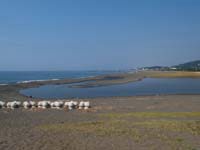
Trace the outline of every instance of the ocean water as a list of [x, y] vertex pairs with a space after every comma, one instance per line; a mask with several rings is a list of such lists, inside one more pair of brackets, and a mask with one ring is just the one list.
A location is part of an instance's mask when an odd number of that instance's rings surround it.
[[108, 74], [116, 72], [117, 71], [0, 71], [0, 85], [17, 83], [24, 82], [28, 82], [40, 80], [53, 80], [57, 79], [74, 78], [80, 78], [84, 77], [95, 76], [99, 75]]
[[159, 79], [147, 78], [141, 81], [124, 84], [113, 85], [109, 86], [98, 87], [86, 88], [69, 88], [71, 87], [69, 86], [74, 84], [54, 85], [47, 85], [36, 88], [33, 88], [22, 90], [21, 93], [28, 96], [32, 96], [40, 98], [91, 98], [100, 97], [121, 96], [125, 96], [146, 95], [169, 94], [200, 94], [200, 79], [183, 78], [169, 79]]

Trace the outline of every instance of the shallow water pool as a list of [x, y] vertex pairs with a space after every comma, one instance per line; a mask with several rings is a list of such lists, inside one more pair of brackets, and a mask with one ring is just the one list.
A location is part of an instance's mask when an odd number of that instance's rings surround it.
[[69, 87], [69, 86], [74, 84], [54, 85], [47, 85], [36, 88], [33, 88], [22, 90], [19, 92], [27, 96], [31, 96], [39, 98], [89, 98], [100, 97], [121, 96], [126, 96], [147, 95], [168, 94], [200, 94], [200, 79], [183, 78], [169, 79], [161, 79], [147, 78], [141, 81], [122, 84], [114, 85], [98, 87], [86, 88], [73, 88]]

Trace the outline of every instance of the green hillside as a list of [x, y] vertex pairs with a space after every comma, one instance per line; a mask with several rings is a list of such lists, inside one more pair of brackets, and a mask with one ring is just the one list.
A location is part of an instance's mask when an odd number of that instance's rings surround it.
[[179, 70], [192, 71], [200, 71], [200, 60], [195, 61], [189, 62], [186, 63], [174, 66], [172, 67], [175, 68], [177, 69], [175, 70]]

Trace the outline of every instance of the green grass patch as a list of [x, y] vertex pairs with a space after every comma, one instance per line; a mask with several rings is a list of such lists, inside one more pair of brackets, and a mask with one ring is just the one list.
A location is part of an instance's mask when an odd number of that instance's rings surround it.
[[[60, 124], [49, 124], [40, 126], [40, 128], [44, 130], [61, 131], [73, 131], [90, 133], [94, 133], [100, 135], [128, 135], [135, 134], [139, 128], [148, 129], [156, 129], [173, 131], [182, 132], [187, 132], [198, 135], [200, 134], [200, 121], [196, 119], [200, 116], [200, 112], [170, 112], [172, 113], [164, 112], [133, 112], [131, 113], [113, 113], [103, 114], [99, 116], [99, 121], [83, 122], [68, 122]], [[191, 120], [186, 120], [189, 118]], [[191, 118], [196, 117], [193, 119]], [[173, 119], [176, 118], [178, 119]], [[185, 119], [180, 119], [183, 118]]]
[[102, 117], [111, 118], [125, 118], [129, 117], [140, 118], [146, 118], [144, 119], [149, 118], [185, 118], [200, 117], [200, 112], [132, 112], [130, 113], [111, 113], [103, 114], [99, 115]]
[[50, 124], [39, 126], [39, 129], [41, 129], [45, 131], [64, 132], [72, 132], [92, 134], [100, 136], [129, 136], [134, 138], [136, 140], [134, 141], [139, 141], [141, 135], [137, 129], [130, 126], [128, 122], [116, 120], [111, 120], [107, 121], [95, 121], [87, 122], [73, 123], [55, 124]]
[[149, 120], [151, 121], [147, 121], [137, 122], [133, 123], [133, 125], [141, 127], [155, 130], [170, 131], [182, 132], [186, 132], [190, 133], [194, 135], [200, 135], [200, 121], [183, 121], [167, 120]]
[[135, 112], [131, 113], [113, 113], [103, 114], [97, 117], [98, 121], [78, 122], [70, 122], [54, 124], [47, 124], [36, 127], [42, 130], [48, 132], [62, 132], [77, 134], [87, 134], [104, 137], [116, 137], [116, 136], [132, 138], [136, 143], [143, 143], [150, 140], [154, 141], [155, 140], [170, 146], [172, 150], [173, 149], [190, 149], [194, 148], [190, 144], [185, 138], [182, 133], [187, 134], [194, 136], [200, 136], [200, 120], [197, 118], [200, 117], [200, 112], [174, 112], [170, 113], [166, 112]]

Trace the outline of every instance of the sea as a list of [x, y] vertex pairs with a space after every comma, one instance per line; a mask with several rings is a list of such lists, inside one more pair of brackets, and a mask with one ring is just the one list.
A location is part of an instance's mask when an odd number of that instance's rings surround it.
[[105, 70], [107, 71], [0, 71], [0, 85], [14, 84], [19, 83], [26, 83], [36, 81], [50, 80], [54, 80], [70, 78], [81, 78], [95, 76], [99, 75], [110, 74], [115, 73], [120, 71], [111, 71]]

